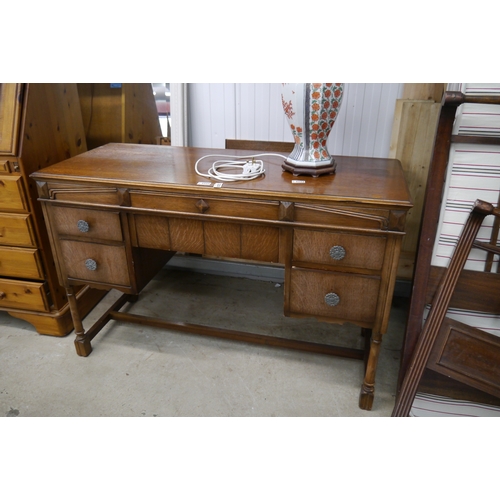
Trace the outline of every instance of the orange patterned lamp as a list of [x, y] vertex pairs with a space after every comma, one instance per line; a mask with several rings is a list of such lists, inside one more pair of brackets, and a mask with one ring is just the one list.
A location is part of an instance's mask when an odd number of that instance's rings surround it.
[[282, 166], [283, 170], [288, 171], [295, 175], [310, 175], [315, 177], [325, 174], [331, 174], [335, 172], [336, 162], [329, 154], [326, 143], [331, 130], [337, 118], [343, 95], [344, 83], [283, 83], [281, 96], [284, 111], [293, 134], [295, 145], [293, 150]]

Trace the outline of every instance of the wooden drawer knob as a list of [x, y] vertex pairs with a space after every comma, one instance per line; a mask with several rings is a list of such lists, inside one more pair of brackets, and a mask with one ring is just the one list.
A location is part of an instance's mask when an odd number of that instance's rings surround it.
[[196, 202], [196, 206], [198, 209], [200, 213], [204, 213], [209, 209], [209, 205], [208, 204], [205, 200], [201, 199]]
[[0, 300], [4, 299], [6, 296], [5, 292], [0, 291]]
[[89, 223], [83, 220], [79, 220], [77, 223], [77, 226], [80, 232], [88, 232], [90, 228]]
[[88, 270], [93, 271], [95, 271], [97, 268], [97, 264], [95, 260], [88, 258], [85, 262], [85, 266]]
[[338, 305], [340, 301], [340, 297], [336, 293], [330, 292], [332, 293], [327, 293], [325, 296], [325, 302], [327, 305], [332, 307]]
[[329, 253], [332, 259], [337, 260], [342, 260], [346, 255], [346, 251], [344, 247], [339, 245], [334, 245], [336, 246], [331, 247]]

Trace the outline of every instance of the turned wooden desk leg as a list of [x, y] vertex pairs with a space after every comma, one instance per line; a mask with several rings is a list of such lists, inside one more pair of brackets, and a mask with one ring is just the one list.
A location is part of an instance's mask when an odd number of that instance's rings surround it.
[[66, 287], [66, 292], [74, 327], [76, 338], [74, 342], [77, 354], [86, 357], [91, 353], [92, 349], [89, 337], [85, 333], [78, 307], [73, 287]]
[[375, 385], [375, 377], [378, 360], [382, 338], [381, 334], [377, 332], [371, 334], [372, 335], [368, 360], [365, 373], [365, 377], [362, 386], [359, 401], [359, 408], [367, 410], [371, 410], [373, 405]]

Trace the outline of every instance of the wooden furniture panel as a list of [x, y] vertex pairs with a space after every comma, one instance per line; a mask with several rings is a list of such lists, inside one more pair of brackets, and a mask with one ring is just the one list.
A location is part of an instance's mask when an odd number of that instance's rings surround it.
[[[279, 262], [279, 229], [260, 226], [244, 225], [233, 223], [225, 223], [209, 221], [203, 221], [201, 225], [198, 221], [174, 219], [167, 217], [143, 215], [135, 215], [133, 225], [134, 237], [138, 240], [134, 244], [139, 247], [169, 250], [176, 250], [213, 256], [269, 262]], [[184, 235], [183, 226], [193, 228], [189, 236]], [[170, 230], [171, 224], [174, 229], [174, 244], [171, 243]]]
[[64, 260], [65, 264], [64, 268], [68, 278], [126, 286], [130, 286], [130, 280], [126, 255], [125, 248], [121, 246], [116, 246], [63, 240], [60, 241], [61, 255]]
[[241, 139], [225, 139], [225, 149], [244, 150], [256, 150], [263, 151], [276, 152], [291, 153], [293, 149], [295, 144], [292, 142], [268, 141], [240, 140]]
[[406, 225], [407, 233], [403, 239], [402, 246], [402, 255], [398, 271], [398, 277], [407, 280], [412, 280], [418, 244], [419, 230], [421, 223], [424, 199], [434, 140], [441, 106], [442, 90], [442, 83], [436, 94], [437, 100], [432, 99], [432, 89], [423, 84], [422, 95], [429, 93], [429, 99], [418, 97], [418, 92], [407, 92], [407, 96], [413, 94], [417, 97], [398, 99], [396, 104], [389, 156], [400, 160], [408, 183], [413, 202], [413, 207], [408, 213]]
[[428, 368], [444, 375], [455, 379], [500, 398], [500, 366], [498, 362], [500, 358], [500, 343], [496, 337], [480, 330], [463, 324], [448, 318], [443, 321], [441, 330], [430, 354]]
[[240, 257], [243, 259], [259, 261], [271, 263], [279, 263], [279, 228], [270, 227], [247, 225], [241, 227], [241, 253]]
[[373, 324], [375, 317], [380, 281], [379, 277], [370, 277], [310, 270], [295, 269], [291, 270], [291, 283], [290, 310], [292, 314], [306, 314], [318, 317], [333, 319], [343, 323], [349, 321], [361, 326], [370, 328]]
[[307, 205], [298, 203], [294, 207], [294, 220], [306, 224], [320, 224], [326, 227], [336, 227], [341, 228], [351, 226], [355, 220], [355, 227], [359, 229], [364, 229], [378, 231], [389, 227], [389, 211], [370, 208], [363, 210], [353, 207], [348, 206], [334, 207], [326, 205], [316, 206]]
[[[491, 273], [486, 273], [467, 270], [463, 270], [459, 278], [453, 295], [450, 300], [450, 307], [452, 308], [490, 313], [493, 311], [500, 311], [500, 280], [498, 275]], [[430, 271], [429, 280], [426, 298], [426, 303], [431, 304], [447, 268], [432, 266]], [[479, 289], [487, 291], [486, 293], [478, 293]], [[477, 291], [471, 294], [471, 290]]]
[[133, 227], [135, 228], [135, 232], [134, 236], [137, 240], [136, 246], [147, 248], [168, 250], [172, 249], [172, 245], [170, 241], [169, 218], [167, 217], [152, 216], [146, 215], [133, 215]]
[[204, 254], [210, 256], [217, 256], [229, 258], [239, 258], [241, 255], [241, 226], [238, 224], [205, 221], [203, 222], [204, 238], [204, 246], [205, 244]]
[[116, 205], [120, 205], [122, 200], [119, 193], [116, 188], [95, 188], [89, 190], [88, 186], [82, 186], [67, 188], [56, 184], [50, 187], [50, 197], [55, 200], [98, 205], [103, 204]]
[[23, 184], [22, 177], [18, 175], [0, 175], [0, 209], [5, 210], [26, 211], [28, 207], [23, 191]]
[[[451, 147], [452, 143], [500, 145], [499, 137], [488, 137], [460, 135], [453, 135], [453, 126], [459, 106], [465, 103], [492, 104], [500, 105], [500, 98], [496, 96], [482, 96], [466, 95], [459, 92], [445, 92], [441, 105], [436, 135], [433, 147], [431, 161], [423, 205], [422, 221], [409, 314], [405, 335], [399, 379], [399, 390], [410, 365], [410, 361], [415, 352], [416, 347], [423, 330], [425, 308], [433, 298], [444, 270], [431, 266], [434, 245], [436, 240], [439, 217]], [[461, 307], [465, 309], [486, 312], [498, 311], [498, 292], [498, 275], [493, 277], [485, 272], [464, 270], [461, 275], [456, 287], [454, 296], [450, 299], [452, 307]], [[422, 391], [447, 396], [457, 399], [461, 398], [488, 404], [500, 404], [500, 400], [461, 384], [450, 382], [449, 377], [444, 377], [426, 369], [421, 380]]]
[[195, 214], [201, 214], [239, 218], [249, 218], [273, 220], [278, 220], [279, 204], [276, 202], [260, 202], [252, 200], [235, 200], [227, 199], [221, 200], [203, 195], [195, 197], [179, 196], [161, 196], [156, 193], [147, 193], [130, 191], [131, 206], [178, 213]]
[[9, 276], [32, 279], [43, 279], [43, 272], [40, 260], [39, 251], [35, 249], [12, 247], [6, 247], [0, 246], [0, 275], [5, 277]]
[[54, 223], [55, 229], [60, 236], [76, 236], [87, 239], [105, 239], [109, 241], [123, 241], [123, 237], [120, 220], [119, 213], [113, 212], [84, 209], [53, 207], [51, 216]]
[[157, 144], [158, 139], [162, 136], [158, 113], [153, 93], [152, 85], [147, 83], [124, 83], [120, 84], [100, 83], [77, 83], [81, 111], [88, 149], [90, 150], [109, 143]]
[[[0, 84], [0, 252], [2, 256], [0, 285], [5, 296], [0, 302], [0, 309], [31, 323], [39, 333], [58, 336], [67, 335], [73, 328], [66, 292], [59, 282], [40, 204], [37, 200], [38, 194], [36, 185], [28, 176], [33, 172], [86, 151], [86, 146], [76, 84]], [[103, 292], [84, 287], [76, 295], [83, 316], [103, 297]], [[88, 197], [82, 196], [84, 202], [88, 201]]]
[[204, 240], [203, 225], [203, 221], [175, 218], [170, 218], [169, 223], [171, 250], [203, 255], [205, 249]]
[[0, 214], [0, 245], [15, 246], [36, 246], [36, 237], [32, 225], [30, 215], [22, 214]]
[[17, 151], [19, 137], [18, 132], [19, 124], [21, 116], [21, 112], [22, 84], [16, 83], [0, 83], [0, 154], [8, 154], [15, 155]]
[[11, 172], [11, 164], [12, 164], [11, 160], [5, 159], [0, 158], [0, 172]]
[[[198, 184], [202, 178], [192, 169], [198, 158], [215, 154], [227, 155], [226, 150], [109, 144], [34, 174], [61, 272], [61, 284], [66, 287], [75, 325], [77, 355], [88, 356], [92, 349], [91, 340], [111, 318], [195, 333], [367, 360], [359, 403], [363, 409], [372, 409], [376, 369], [382, 336], [386, 331], [401, 239], [404, 234], [404, 217], [411, 204], [399, 162], [372, 158], [337, 157], [336, 175], [307, 179], [304, 184], [292, 183], [293, 175], [282, 171], [281, 159], [269, 157], [265, 177], [248, 182], [226, 183], [216, 187]], [[351, 322], [362, 327], [370, 341], [365, 350], [348, 348], [247, 333], [149, 318], [118, 311], [128, 298], [122, 297], [87, 333], [83, 328], [78, 308], [73, 300], [73, 282], [122, 289], [116, 283], [126, 283], [124, 276], [130, 276], [130, 292], [138, 293], [147, 280], [143, 271], [156, 255], [159, 263], [176, 251], [214, 256], [220, 258], [240, 258], [282, 263], [285, 272], [284, 295], [284, 314], [302, 317], [312, 316], [331, 323]], [[76, 236], [60, 239], [58, 222], [53, 217], [55, 207], [63, 211], [96, 207], [93, 200], [60, 198], [85, 185], [89, 193], [115, 188], [119, 198], [109, 203], [98, 202], [99, 210], [115, 214], [119, 212], [124, 234], [124, 247], [95, 238], [87, 242]], [[103, 259], [112, 254], [114, 269], [95, 282], [95, 271], [81, 271], [83, 263], [99, 247]], [[345, 245], [347, 252], [344, 262], [326, 257], [334, 245]], [[120, 264], [115, 252], [123, 252]]]
[[358, 235], [346, 233], [341, 233], [295, 230], [293, 245], [293, 261], [325, 264], [338, 267], [348, 267], [379, 271], [382, 269], [386, 242], [386, 238], [380, 237]]
[[23, 281], [19, 280], [0, 279], [0, 301], [1, 307], [6, 308], [23, 309], [29, 306], [30, 310], [44, 312], [50, 311], [50, 309], [43, 283]]
[[476, 200], [463, 229], [437, 292], [430, 305], [430, 311], [411, 358], [409, 367], [403, 379], [392, 415], [396, 417], [408, 416], [426, 367], [446, 376], [465, 383], [472, 387], [489, 393], [496, 397], [500, 396], [500, 372], [497, 368], [500, 353], [500, 338], [446, 317], [458, 281], [472, 248], [486, 248], [495, 255], [500, 255], [500, 246], [493, 244], [486, 244], [476, 239], [480, 228], [486, 216], [493, 215], [500, 221], [500, 209], [484, 201]]

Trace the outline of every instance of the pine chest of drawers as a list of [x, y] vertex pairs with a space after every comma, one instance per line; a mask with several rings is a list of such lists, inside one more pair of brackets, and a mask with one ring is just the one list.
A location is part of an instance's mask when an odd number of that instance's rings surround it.
[[[0, 83], [0, 310], [29, 322], [42, 334], [62, 336], [74, 329], [65, 290], [59, 284], [40, 206], [37, 200], [37, 191], [29, 176], [33, 171], [86, 151], [85, 139], [82, 120], [78, 113], [79, 102], [75, 84], [30, 84]], [[82, 305], [82, 314], [88, 312], [102, 297], [103, 293], [84, 286], [78, 289], [77, 296]]]

